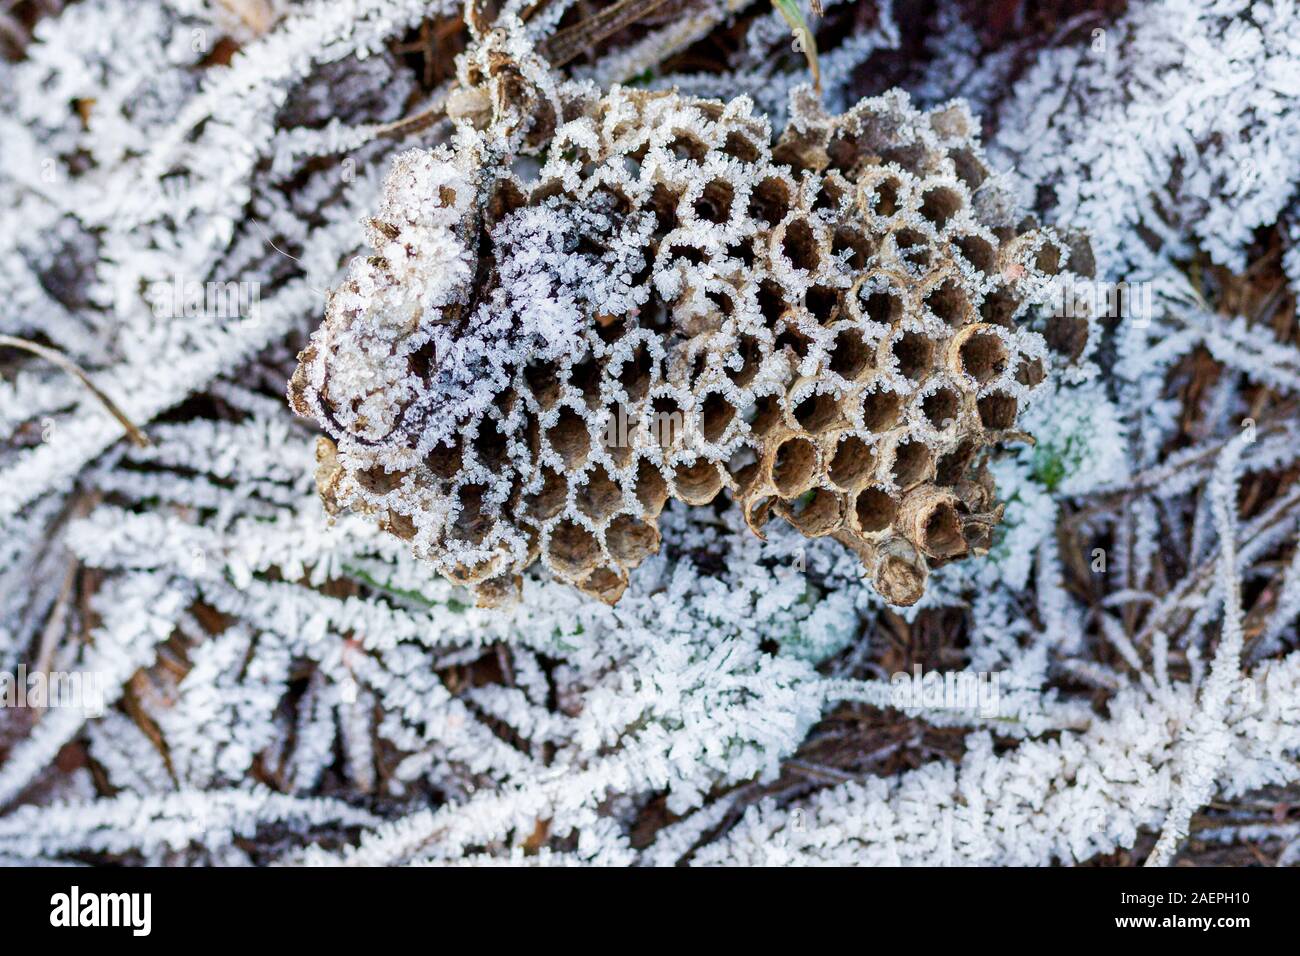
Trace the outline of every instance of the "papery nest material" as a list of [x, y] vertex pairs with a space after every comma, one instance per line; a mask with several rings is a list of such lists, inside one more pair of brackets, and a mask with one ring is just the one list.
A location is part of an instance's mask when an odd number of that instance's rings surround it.
[[[810, 537], [833, 536], [858, 554], [873, 585], [892, 604], [911, 605], [922, 596], [931, 567], [986, 550], [1001, 512], [986, 465], [989, 448], [1014, 436], [1018, 410], [1057, 357], [1023, 319], [1066, 274], [1072, 250], [1055, 232], [1015, 220], [1015, 205], [983, 160], [973, 119], [960, 102], [921, 113], [898, 91], [864, 100], [841, 116], [826, 115], [805, 89], [795, 93], [789, 126], [773, 145], [769, 123], [744, 97], [728, 102], [615, 87], [607, 95], [535, 93], [547, 138], [515, 112], [506, 135], [486, 119], [492, 96], [467, 92], [453, 145], [399, 156], [368, 237], [376, 255], [353, 261], [295, 375], [289, 392], [296, 411], [319, 421], [333, 439], [322, 488], [332, 506], [370, 512], [449, 578], [474, 589], [481, 603], [500, 603], [518, 590], [521, 572], [538, 558], [557, 576], [605, 602], [617, 602], [633, 569], [659, 546], [658, 516], [669, 498], [703, 506], [726, 490], [757, 534], [774, 513]], [[541, 152], [532, 176], [517, 171], [529, 151]], [[528, 74], [487, 57], [500, 78]]]

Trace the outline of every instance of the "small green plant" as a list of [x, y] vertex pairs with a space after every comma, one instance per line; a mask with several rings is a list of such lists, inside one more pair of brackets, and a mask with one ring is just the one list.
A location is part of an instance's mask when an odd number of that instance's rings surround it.
[[1066, 454], [1069, 449], [1069, 441], [1065, 450], [1049, 445], [1041, 445], [1035, 448], [1033, 455], [1032, 469], [1034, 478], [1050, 491], [1054, 491], [1067, 474]]
[[[821, 88], [817, 49], [814, 35], [801, 9], [797, 0], [773, 0], [773, 4], [790, 26], [795, 38], [797, 47], [805, 54], [812, 75], [814, 88], [820, 93]], [[811, 0], [811, 8], [814, 16], [820, 17], [822, 13], [821, 0]]]

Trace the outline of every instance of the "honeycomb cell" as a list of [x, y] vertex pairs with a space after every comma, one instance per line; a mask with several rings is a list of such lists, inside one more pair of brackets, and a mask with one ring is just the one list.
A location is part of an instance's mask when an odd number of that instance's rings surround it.
[[807, 396], [798, 403], [794, 410], [794, 416], [800, 428], [810, 435], [818, 435], [842, 420], [842, 416], [839, 399], [832, 393], [821, 393]]
[[571, 519], [565, 519], [552, 528], [544, 552], [550, 563], [560, 572], [573, 575], [588, 571], [596, 564], [600, 556], [599, 546], [594, 534]]
[[881, 532], [891, 527], [897, 512], [897, 504], [893, 497], [880, 488], [872, 487], [860, 491], [854, 501], [854, 513], [858, 531], [867, 534]]
[[982, 385], [1000, 376], [1010, 361], [1007, 349], [1001, 338], [988, 327], [972, 326], [958, 334], [953, 343], [957, 356], [957, 370], [972, 378], [975, 382]]
[[793, 501], [781, 501], [776, 507], [777, 512], [807, 537], [817, 537], [830, 534], [842, 525], [844, 501], [840, 495], [827, 489], [819, 488], [808, 492]]
[[914, 486], [929, 477], [934, 465], [932, 452], [924, 442], [909, 435], [886, 443], [881, 458], [890, 479], [897, 487], [905, 490]]
[[1004, 393], [993, 392], [979, 399], [977, 403], [977, 407], [980, 420], [985, 429], [993, 431], [1000, 431], [1011, 429], [1015, 423], [1017, 412], [1017, 402], [1014, 396]]
[[561, 411], [557, 422], [546, 431], [547, 440], [553, 450], [562, 460], [566, 470], [576, 469], [584, 463], [590, 450], [590, 436], [586, 421], [578, 411], [572, 408], [566, 407]]
[[894, 392], [882, 390], [864, 393], [862, 401], [861, 419], [864, 427], [874, 433], [882, 433], [894, 427], [900, 417], [902, 406], [902, 396]]
[[864, 333], [861, 329], [853, 326], [846, 326], [839, 329], [831, 348], [830, 369], [836, 374], [849, 381], [857, 381], [869, 370], [874, 367], [874, 352], [867, 343]]
[[674, 472], [674, 486], [677, 498], [691, 505], [701, 505], [710, 503], [722, 488], [723, 482], [718, 466], [707, 459], [701, 458], [691, 464], [679, 464]]
[[828, 476], [834, 485], [847, 492], [853, 491], [869, 482], [873, 477], [875, 466], [875, 451], [857, 435], [849, 435], [842, 438], [834, 452], [828, 472]]
[[818, 463], [818, 455], [815, 447], [807, 438], [791, 437], [786, 439], [776, 448], [771, 468], [771, 479], [778, 493], [784, 497], [793, 497], [803, 492], [815, 481]]

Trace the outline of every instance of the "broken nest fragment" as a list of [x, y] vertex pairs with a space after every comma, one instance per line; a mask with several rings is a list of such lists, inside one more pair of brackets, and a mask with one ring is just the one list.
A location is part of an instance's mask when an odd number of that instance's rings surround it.
[[1002, 511], [986, 466], [989, 447], [1015, 436], [1018, 410], [1056, 357], [1023, 318], [1066, 274], [1071, 242], [1024, 221], [981, 157], [975, 122], [961, 103], [921, 113], [897, 90], [830, 117], [803, 91], [795, 94], [791, 123], [773, 146], [769, 122], [744, 98], [723, 102], [619, 87], [566, 102], [537, 161], [511, 154], [465, 120], [450, 147], [407, 152], [396, 161], [367, 237], [376, 254], [354, 261], [290, 383], [292, 406], [326, 428], [319, 479], [326, 506], [368, 512], [453, 581], [471, 587], [484, 605], [516, 594], [521, 572], [539, 558], [554, 575], [605, 601], [617, 602], [633, 568], [660, 546], [658, 517], [669, 498], [700, 506], [727, 491], [757, 534], [773, 514], [810, 537], [832, 536], [853, 550], [883, 598], [906, 606], [922, 596], [930, 568], [986, 550]]

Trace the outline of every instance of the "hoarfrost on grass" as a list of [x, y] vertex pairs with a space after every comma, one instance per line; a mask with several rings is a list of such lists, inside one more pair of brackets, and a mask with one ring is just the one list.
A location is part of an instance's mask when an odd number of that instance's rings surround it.
[[[0, 333], [44, 340], [79, 362], [151, 437], [150, 448], [127, 447], [115, 422], [61, 371], [5, 351], [0, 407], [0, 671], [93, 669], [108, 676], [107, 711], [0, 709], [0, 859], [8, 862], [622, 864], [1078, 862], [1158, 835], [1156, 862], [1168, 862], [1202, 804], [1295, 780], [1299, 742], [1300, 490], [1284, 484], [1250, 512], [1239, 490], [1294, 471], [1300, 446], [1293, 410], [1300, 387], [1300, 349], [1251, 316], [1223, 315], [1185, 266], [1195, 255], [1241, 273], [1259, 229], [1278, 225], [1284, 269], [1296, 285], [1297, 11], [1291, 2], [1146, 0], [1107, 22], [1101, 51], [1086, 31], [990, 54], [954, 6], [938, 12], [910, 92], [925, 103], [972, 98], [992, 157], [1045, 219], [1090, 232], [1102, 282], [1157, 282], [1150, 322], [1093, 322], [1077, 373], [1045, 384], [1020, 424], [1037, 439], [993, 465], [1008, 503], [1002, 533], [985, 559], [940, 569], [922, 601], [895, 620], [838, 547], [779, 527], [757, 540], [733, 509], [667, 509], [661, 550], [633, 572], [622, 602], [608, 608], [531, 571], [517, 608], [485, 611], [360, 518], [327, 523], [313, 489], [313, 433], [278, 400], [296, 352], [367, 237], [407, 279], [386, 316], [457, 302], [473, 279], [453, 207], [421, 208], [436, 186], [460, 183], [445, 122], [402, 137], [387, 125], [447, 101], [449, 78], [427, 89], [391, 47], [428, 16], [456, 30], [457, 6], [402, 0], [249, 4], [266, 16], [234, 22], [225, 3], [83, 0], [40, 22], [24, 59], [0, 67]], [[467, 339], [437, 343], [449, 373], [430, 409], [489, 401], [504, 368], [526, 351], [562, 355], [586, 303], [635, 308], [623, 277], [638, 272], [644, 224], [557, 202], [510, 217], [497, 234], [508, 278]], [[778, 128], [803, 68], [775, 11], [716, 0], [569, 69], [599, 87], [631, 79], [701, 95], [749, 93]], [[825, 716], [959, 734], [958, 752], [892, 775], [867, 768], [834, 785], [784, 775]], [[949, 672], [1000, 676], [1000, 716], [897, 704], [889, 694], [891, 634], [957, 616], [967, 638]], [[827, 104], [840, 110], [915, 26], [890, 4], [826, 3], [829, 25], [863, 14], [870, 27], [821, 35]], [[257, 283], [259, 315], [159, 315], [149, 291], [175, 281]], [[671, 74], [658, 65], [734, 16], [743, 37], [724, 73]], [[1217, 363], [1214, 386], [1183, 401], [1190, 356]], [[568, 5], [557, 2], [510, 41], [545, 39]], [[381, 182], [393, 166], [411, 177], [386, 210]], [[613, 250], [598, 267], [576, 250], [594, 233]], [[222, 35], [240, 45], [229, 65], [206, 60]], [[398, 236], [366, 236], [362, 221], [402, 222]], [[377, 402], [357, 412], [380, 424], [390, 408]], [[1092, 597], [1072, 586], [1091, 564]], [[1046, 335], [1050, 316], [1022, 317]]]

